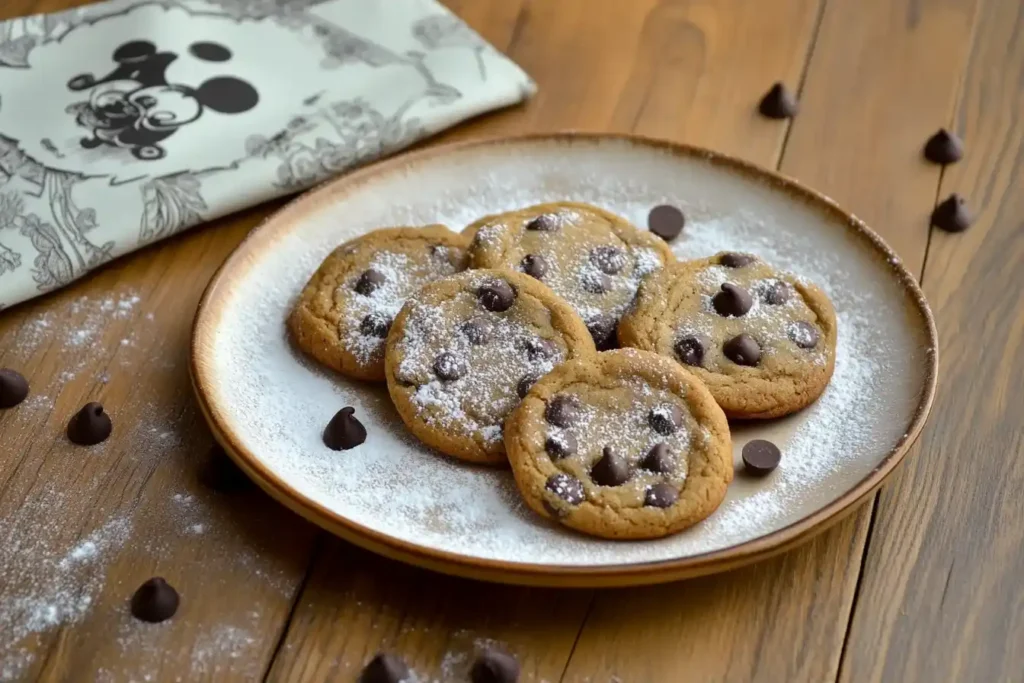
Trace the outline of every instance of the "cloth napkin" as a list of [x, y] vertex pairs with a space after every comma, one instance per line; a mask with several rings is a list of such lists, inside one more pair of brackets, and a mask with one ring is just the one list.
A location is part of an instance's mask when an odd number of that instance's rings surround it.
[[536, 88], [528, 76], [434, 0], [113, 0], [59, 13], [0, 21], [0, 309], [66, 285], [107, 261], [211, 219], [273, 197], [295, 192], [362, 163], [397, 151], [422, 138], [482, 112], [525, 100]]

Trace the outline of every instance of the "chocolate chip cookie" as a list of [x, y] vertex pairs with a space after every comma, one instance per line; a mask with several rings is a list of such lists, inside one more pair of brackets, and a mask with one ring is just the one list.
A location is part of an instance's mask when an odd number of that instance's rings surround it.
[[390, 395], [405, 424], [420, 440], [444, 453], [468, 461], [497, 464], [506, 462], [502, 428], [507, 416], [535, 382], [564, 360], [593, 357], [596, 349], [580, 317], [548, 287], [525, 275], [511, 271], [473, 270], [429, 284], [409, 300], [395, 320], [387, 340], [385, 371]]
[[816, 400], [824, 390], [833, 374], [837, 334], [836, 316], [831, 302], [819, 288], [802, 278], [779, 271], [753, 255], [732, 252], [670, 266], [645, 281], [638, 294], [636, 306], [620, 323], [619, 334], [622, 345], [656, 352], [677, 360], [702, 379], [729, 418], [774, 418], [800, 410]]
[[573, 306], [583, 319], [600, 349], [615, 346], [617, 322], [632, 303], [641, 278], [675, 260], [668, 246], [653, 234], [639, 230], [624, 219], [594, 206], [571, 202], [558, 202], [533, 206], [516, 211], [485, 217], [470, 225], [464, 232], [473, 238], [470, 253], [471, 265], [478, 268], [505, 268], [522, 272], [544, 283]]
[[440, 225], [432, 225], [424, 228], [403, 227], [379, 229], [345, 243], [332, 252], [316, 271], [303, 291], [289, 318], [289, 327], [299, 348], [326, 366], [355, 379], [384, 381], [384, 344], [392, 322], [407, 298], [425, 284], [464, 270], [467, 263], [467, 238]]
[[662, 355], [624, 348], [565, 363], [537, 382], [506, 422], [505, 442], [517, 485], [527, 503], [535, 511], [585, 533], [610, 538], [637, 539], [661, 537], [684, 529], [709, 516], [721, 504], [733, 475], [731, 439], [726, 417], [703, 384], [692, 374]]

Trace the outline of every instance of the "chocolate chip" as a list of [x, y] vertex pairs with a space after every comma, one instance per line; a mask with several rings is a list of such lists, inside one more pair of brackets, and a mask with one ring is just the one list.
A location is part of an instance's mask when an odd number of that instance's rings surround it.
[[581, 281], [582, 288], [589, 293], [598, 294], [604, 293], [611, 289], [613, 283], [609, 275], [599, 271], [588, 271], [582, 274]]
[[531, 231], [549, 232], [557, 230], [559, 226], [557, 220], [553, 215], [547, 214], [543, 214], [533, 219], [526, 224], [525, 229]]
[[779, 465], [781, 458], [781, 453], [779, 448], [771, 442], [766, 440], [754, 440], [749, 442], [743, 447], [742, 456], [746, 471], [755, 475], [762, 476], [771, 472]]
[[465, 361], [454, 354], [450, 352], [443, 352], [435, 358], [433, 365], [433, 369], [438, 378], [444, 381], [454, 381], [465, 375], [468, 369]]
[[532, 373], [525, 375], [519, 380], [517, 387], [517, 394], [520, 398], [524, 398], [532, 387], [539, 379], [540, 375]]
[[101, 404], [96, 402], [90, 402], [71, 418], [67, 427], [67, 437], [74, 443], [80, 445], [95, 445], [108, 438], [112, 430], [112, 423], [110, 418], [105, 412]]
[[961, 195], [954, 193], [934, 208], [931, 218], [931, 225], [946, 231], [955, 233], [965, 231], [973, 222], [973, 216], [964, 199]]
[[603, 245], [594, 248], [590, 253], [589, 258], [590, 262], [603, 272], [607, 274], [612, 275], [619, 273], [625, 266], [627, 262], [626, 256], [622, 250], [613, 246]]
[[604, 446], [602, 457], [591, 468], [591, 477], [594, 483], [603, 486], [618, 486], [628, 481], [631, 475], [629, 466], [625, 459], [615, 453], [610, 446]]
[[548, 423], [564, 428], [573, 425], [579, 417], [581, 406], [578, 398], [572, 395], [561, 394], [555, 396], [549, 401], [545, 410], [545, 418]]
[[784, 119], [791, 118], [799, 112], [799, 104], [794, 95], [780, 82], [776, 82], [764, 96], [760, 102], [758, 110], [763, 116], [774, 119]]
[[359, 328], [362, 335], [373, 337], [382, 338], [386, 338], [392, 324], [392, 319], [384, 314], [377, 312], [373, 312], [366, 315], [362, 320]]
[[615, 320], [607, 316], [600, 316], [590, 320], [587, 324], [587, 328], [591, 335], [598, 350], [606, 350], [613, 348], [617, 340], [616, 335], [616, 329], [617, 325]]
[[13, 407], [19, 404], [27, 397], [29, 390], [29, 386], [27, 381], [23, 375], [12, 369], [4, 368], [0, 370], [0, 409], [5, 409]]
[[471, 667], [470, 676], [471, 683], [516, 683], [519, 676], [520, 668], [516, 659], [508, 653], [493, 647], [488, 647], [479, 654]]
[[663, 443], [659, 443], [654, 445], [640, 463], [641, 468], [651, 472], [664, 474], [672, 471], [675, 466], [675, 459], [671, 456], [667, 444]]
[[526, 338], [520, 342], [520, 346], [524, 349], [529, 359], [534, 362], [554, 359], [558, 354], [558, 347], [553, 341], [541, 338]]
[[739, 317], [744, 315], [752, 308], [753, 300], [750, 294], [743, 288], [728, 282], [721, 285], [721, 291], [715, 294], [712, 299], [713, 306], [718, 314], [724, 317]]
[[776, 280], [765, 287], [762, 291], [762, 297], [765, 302], [770, 305], [781, 305], [787, 302], [791, 296], [791, 287], [786, 283], [780, 280]]
[[702, 366], [705, 353], [704, 343], [700, 339], [695, 336], [690, 335], [682, 338], [677, 341], [674, 347], [675, 352], [680, 361], [687, 365], [699, 367]]
[[583, 501], [585, 497], [584, 490], [581, 482], [573, 476], [561, 473], [550, 476], [546, 483], [546, 488], [557, 496], [570, 504], [577, 505]]
[[175, 614], [180, 602], [179, 596], [176, 590], [160, 577], [155, 577], [146, 581], [136, 590], [131, 599], [130, 604], [131, 613], [138, 619], [152, 623], [158, 623], [170, 618]]
[[650, 410], [648, 416], [648, 423], [653, 430], [662, 435], [666, 436], [675, 432], [683, 423], [684, 418], [682, 412], [678, 406], [669, 404], [655, 407]]
[[363, 272], [358, 279], [355, 286], [355, 291], [360, 294], [365, 295], [370, 295], [386, 282], [386, 276], [382, 273], [372, 268]]
[[388, 653], [378, 653], [364, 668], [357, 683], [403, 683], [409, 679], [410, 669], [401, 657]]
[[660, 508], [666, 508], [670, 507], [676, 503], [679, 497], [679, 493], [672, 485], [663, 482], [655, 484], [647, 489], [645, 496], [645, 505]]
[[472, 345], [483, 345], [489, 342], [491, 335], [492, 327], [489, 321], [482, 318], [467, 320], [461, 325], [460, 329]]
[[666, 241], [670, 241], [676, 238], [683, 229], [685, 222], [684, 214], [677, 207], [669, 205], [660, 205], [653, 208], [648, 214], [648, 228], [652, 232]]
[[798, 347], [806, 349], [811, 349], [816, 346], [820, 338], [820, 334], [817, 328], [809, 322], [799, 321], [790, 325], [788, 329], [788, 336]]
[[224, 493], [231, 493], [246, 490], [252, 488], [253, 483], [244, 473], [230, 458], [219, 444], [214, 443], [209, 452], [204, 465], [199, 474], [200, 481], [209, 488]]
[[576, 454], [578, 449], [578, 443], [576, 438], [569, 432], [563, 432], [562, 434], [556, 435], [551, 435], [546, 439], [545, 446], [545, 450], [552, 460], [558, 460]]
[[365, 441], [367, 433], [365, 428], [358, 419], [354, 417], [354, 407], [344, 407], [331, 419], [324, 431], [322, 437], [325, 445], [333, 450], [346, 450], [356, 447]]
[[924, 156], [931, 162], [944, 165], [958, 162], [964, 155], [964, 144], [959, 137], [945, 129], [941, 129], [928, 139], [924, 148]]
[[516, 297], [516, 293], [512, 286], [507, 282], [503, 280], [493, 280], [479, 287], [477, 293], [478, 299], [483, 307], [489, 311], [498, 312], [502, 312], [507, 310], [514, 304]]
[[723, 352], [725, 356], [736, 364], [748, 366], [756, 366], [760, 360], [761, 354], [760, 346], [750, 335], [743, 333], [725, 342], [723, 346]]
[[752, 263], [756, 260], [755, 256], [749, 254], [732, 252], [722, 254], [719, 258], [719, 263], [723, 266], [730, 268], [742, 268]]
[[542, 279], [547, 271], [547, 261], [543, 256], [534, 254], [528, 254], [519, 262], [524, 273], [539, 280]]

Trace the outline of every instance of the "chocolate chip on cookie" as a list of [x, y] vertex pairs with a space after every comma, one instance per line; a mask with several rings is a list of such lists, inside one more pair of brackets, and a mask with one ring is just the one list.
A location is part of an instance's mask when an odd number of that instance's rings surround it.
[[780, 280], [766, 283], [761, 289], [761, 296], [763, 301], [770, 305], [782, 305], [789, 301], [792, 295], [792, 289], [788, 284]]
[[467, 373], [467, 367], [465, 361], [454, 354], [450, 352], [443, 352], [436, 357], [433, 364], [433, 368], [436, 375], [443, 381], [455, 381]]
[[524, 273], [539, 280], [542, 280], [548, 268], [546, 260], [543, 256], [535, 254], [527, 254], [522, 260], [520, 264]]
[[494, 279], [489, 281], [477, 290], [477, 295], [482, 306], [486, 309], [493, 312], [504, 312], [512, 306], [516, 298], [516, 292], [507, 281], [500, 279]]
[[685, 222], [684, 214], [677, 207], [669, 205], [660, 205], [653, 208], [648, 214], [648, 226], [650, 231], [667, 241], [675, 239], [683, 229]]
[[525, 223], [525, 229], [529, 231], [542, 232], [551, 232], [557, 230], [559, 226], [558, 218], [551, 214], [542, 214]]
[[692, 366], [701, 366], [705, 353], [705, 346], [701, 339], [692, 335], [688, 335], [679, 339], [675, 344], [674, 349], [677, 357], [682, 363]]
[[584, 290], [593, 294], [602, 294], [608, 291], [612, 288], [612, 279], [605, 273], [597, 271], [589, 271], [581, 274], [581, 285]]
[[604, 446], [602, 457], [591, 468], [591, 479], [597, 484], [603, 486], [618, 486], [629, 480], [631, 473], [629, 463], [609, 446]]
[[581, 410], [581, 406], [578, 398], [571, 395], [557, 395], [549, 401], [544, 414], [546, 420], [553, 425], [560, 427], [569, 427], [577, 421]]
[[577, 505], [583, 502], [585, 498], [585, 492], [582, 483], [579, 479], [564, 473], [559, 473], [551, 476], [547, 481], [545, 485], [546, 489], [554, 494], [562, 500], [572, 505]]
[[492, 326], [490, 322], [484, 318], [474, 318], [463, 323], [459, 328], [472, 345], [482, 345], [488, 343], [491, 334]]
[[752, 440], [743, 447], [742, 456], [746, 471], [757, 476], [762, 476], [771, 472], [779, 465], [781, 458], [781, 450], [773, 443], [766, 440]]
[[539, 378], [541, 376], [537, 373], [529, 373], [521, 378], [517, 385], [517, 395], [521, 398], [525, 397], [529, 391]]
[[658, 508], [668, 508], [674, 505], [679, 499], [679, 492], [671, 485], [667, 483], [657, 483], [648, 488], [645, 494], [645, 505]]
[[810, 323], [803, 321], [796, 321], [788, 329], [789, 338], [799, 347], [805, 349], [812, 349], [817, 345], [820, 338], [820, 334], [817, 328]]
[[664, 474], [672, 471], [676, 466], [675, 460], [671, 455], [667, 444], [663, 442], [659, 442], [653, 446], [640, 463], [641, 468], [651, 472]]
[[420, 228], [391, 228], [376, 230], [349, 241], [335, 249], [323, 262], [307, 283], [288, 320], [288, 327], [298, 347], [319, 362], [347, 376], [357, 379], [376, 381], [384, 381], [384, 346], [390, 325], [407, 298], [426, 284], [466, 269], [468, 238], [439, 225]]
[[612, 246], [602, 245], [591, 250], [589, 259], [599, 270], [609, 275], [614, 275], [620, 272], [627, 264], [628, 259], [624, 252], [620, 249]]
[[745, 315], [753, 305], [753, 300], [749, 292], [739, 286], [726, 282], [721, 285], [721, 290], [712, 297], [712, 303], [715, 309], [720, 315], [728, 317], [739, 317]]
[[756, 257], [749, 254], [733, 252], [726, 252], [718, 256], [718, 262], [722, 265], [728, 268], [742, 268], [756, 261]]
[[598, 350], [606, 350], [614, 346], [616, 339], [616, 321], [610, 317], [600, 316], [589, 321], [586, 326]]
[[576, 454], [578, 447], [578, 443], [575, 437], [569, 432], [564, 432], [560, 434], [555, 434], [548, 436], [545, 442], [545, 450], [553, 461]]
[[723, 347], [723, 354], [730, 360], [739, 365], [750, 366], [756, 366], [761, 358], [761, 350], [756, 340], [748, 334], [742, 333], [726, 341]]
[[648, 423], [653, 430], [659, 434], [667, 436], [673, 434], [683, 423], [683, 417], [681, 409], [676, 404], [667, 404], [653, 407], [648, 414]]

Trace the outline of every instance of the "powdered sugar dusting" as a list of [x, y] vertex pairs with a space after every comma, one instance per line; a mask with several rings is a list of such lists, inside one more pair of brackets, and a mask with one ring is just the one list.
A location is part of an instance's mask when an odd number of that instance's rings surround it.
[[[507, 144], [491, 155], [465, 150], [351, 191], [343, 201], [322, 207], [258, 256], [227, 294], [213, 345], [214, 396], [242, 443], [288, 484], [337, 514], [407, 543], [474, 557], [526, 563], [593, 566], [662, 560], [722, 549], [778, 530], [821, 508], [869, 474], [905, 435], [922, 390], [929, 350], [901, 287], [890, 274], [890, 265], [834, 219], [766, 184], [699, 159], [687, 160], [615, 141], [599, 145], [547, 146], [543, 143]], [[783, 463], [770, 477], [755, 480], [738, 473], [725, 502], [711, 518], [691, 530], [662, 540], [625, 543], [591, 539], [549, 524], [523, 507], [509, 473], [455, 463], [424, 448], [405, 432], [382, 388], [342, 381], [299, 360], [288, 343], [282, 325], [292, 300], [320, 261], [339, 241], [382, 224], [423, 225], [442, 222], [456, 228], [483, 215], [543, 202], [565, 200], [592, 202], [645, 226], [647, 210], [660, 203], [678, 204], [687, 215], [687, 226], [672, 247], [682, 257], [708, 256], [722, 250], [748, 251], [822, 286], [838, 309], [839, 341], [835, 377], [820, 401], [800, 414], [769, 423], [734, 425], [734, 456], [750, 438], [768, 438], [782, 447]], [[340, 455], [324, 447], [318, 435], [339, 406], [352, 404], [369, 432], [366, 444]]]

